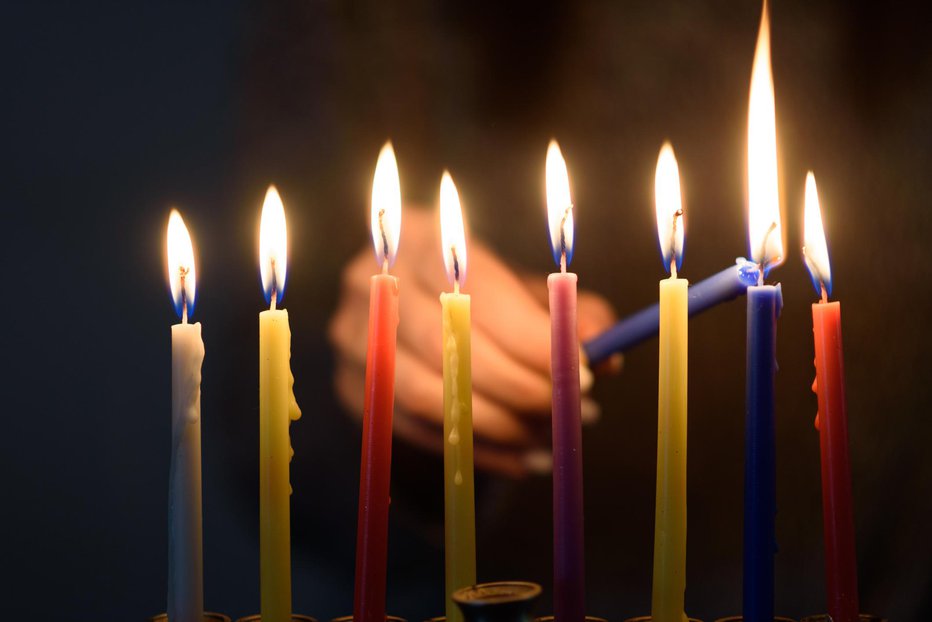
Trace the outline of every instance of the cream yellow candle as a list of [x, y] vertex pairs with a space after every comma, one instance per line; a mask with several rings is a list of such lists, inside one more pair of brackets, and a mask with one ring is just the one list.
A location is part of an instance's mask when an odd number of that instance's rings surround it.
[[167, 229], [167, 263], [171, 294], [182, 323], [172, 325], [172, 434], [169, 489], [169, 511], [168, 592], [167, 615], [170, 622], [203, 622], [203, 571], [201, 445], [201, 412], [200, 408], [201, 370], [205, 352], [200, 323], [189, 324], [188, 318], [194, 307], [196, 275], [192, 242], [178, 210], [172, 210]]
[[471, 339], [470, 296], [459, 292], [465, 279], [466, 253], [463, 219], [457, 190], [449, 173], [445, 172], [442, 179], [440, 198], [442, 247], [445, 266], [454, 288], [453, 293], [441, 293], [443, 349], [445, 529], [446, 622], [462, 622], [463, 616], [451, 598], [458, 589], [476, 584], [476, 564], [471, 367]]
[[677, 268], [682, 260], [683, 239], [683, 212], [678, 170], [672, 147], [668, 143], [663, 146], [658, 159], [655, 184], [657, 224], [664, 264], [670, 269], [671, 277], [660, 281], [659, 294], [659, 348], [657, 465], [652, 606], [652, 622], [682, 622], [686, 619], [684, 603], [685, 589], [687, 514], [686, 462], [687, 458], [687, 390], [688, 280], [677, 278]]
[[270, 304], [270, 309], [259, 314], [260, 432], [260, 568], [261, 612], [263, 622], [291, 622], [290, 501], [291, 490], [289, 468], [293, 452], [290, 442], [289, 429], [290, 421], [299, 419], [301, 413], [293, 393], [294, 381], [290, 366], [291, 350], [291, 335], [287, 310], [275, 308], [281, 300], [285, 282], [287, 255], [287, 242], [284, 210], [278, 191], [272, 185], [266, 194], [260, 225], [260, 268], [263, 287]]

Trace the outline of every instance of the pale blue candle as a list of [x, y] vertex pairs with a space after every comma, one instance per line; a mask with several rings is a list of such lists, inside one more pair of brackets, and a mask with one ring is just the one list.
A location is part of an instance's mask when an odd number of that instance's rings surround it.
[[[623, 352], [658, 334], [659, 321], [659, 306], [654, 304], [623, 319], [599, 335], [583, 344], [583, 350], [590, 365], [595, 365], [607, 359], [616, 353]], [[719, 304], [744, 295], [748, 287], [757, 284], [760, 274], [758, 265], [743, 258], [738, 258], [735, 264], [716, 274], [690, 286], [688, 293], [688, 315], [691, 317]]]

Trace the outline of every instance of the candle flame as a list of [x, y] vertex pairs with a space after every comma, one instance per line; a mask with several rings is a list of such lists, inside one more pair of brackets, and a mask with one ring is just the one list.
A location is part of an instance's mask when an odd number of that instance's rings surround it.
[[819, 199], [814, 174], [810, 171], [807, 175], [805, 189], [804, 224], [804, 241], [803, 256], [817, 294], [821, 296], [824, 288], [826, 294], [831, 294], [832, 282], [830, 264]]
[[574, 207], [571, 199], [568, 175], [566, 164], [559, 146], [555, 139], [550, 141], [546, 158], [546, 190], [550, 238], [555, 262], [562, 267], [571, 263], [574, 247]]
[[193, 313], [196, 291], [196, 274], [193, 247], [189, 233], [181, 216], [177, 209], [172, 209], [170, 215], [167, 227], [167, 242], [166, 246], [167, 272], [173, 302], [177, 315], [183, 319]]
[[390, 140], [381, 149], [374, 174], [371, 199], [371, 231], [376, 256], [379, 266], [391, 266], [394, 262], [398, 247], [401, 223], [401, 199], [399, 175], [395, 156]]
[[782, 262], [784, 257], [778, 181], [774, 88], [771, 66], [770, 41], [770, 28], [767, 3], [765, 1], [761, 20], [751, 79], [748, 120], [748, 206], [749, 212], [748, 227], [751, 258], [766, 270]]
[[684, 241], [684, 215], [678, 166], [671, 143], [667, 142], [661, 148], [658, 158], [655, 176], [655, 204], [659, 241], [664, 265], [668, 271], [674, 262], [678, 270], [682, 265]]
[[264, 294], [267, 303], [276, 304], [280, 302], [283, 296], [285, 288], [288, 252], [287, 245], [287, 231], [284, 207], [280, 196], [275, 186], [270, 184], [265, 197], [261, 214], [259, 242], [260, 266], [260, 274]]
[[444, 171], [441, 183], [440, 196], [441, 239], [444, 263], [448, 278], [453, 285], [458, 288], [462, 286], [465, 280], [467, 261], [464, 220], [459, 196], [455, 185], [448, 171]]

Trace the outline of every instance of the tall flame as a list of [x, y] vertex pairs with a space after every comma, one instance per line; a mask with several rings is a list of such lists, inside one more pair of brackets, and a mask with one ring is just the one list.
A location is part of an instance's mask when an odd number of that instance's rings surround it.
[[765, 1], [761, 20], [751, 79], [748, 121], [748, 176], [749, 242], [751, 259], [767, 268], [782, 263], [784, 256], [778, 181], [774, 88], [771, 66], [770, 43], [770, 28], [767, 3]]
[[566, 164], [559, 146], [556, 140], [552, 140], [548, 147], [546, 162], [546, 190], [548, 210], [549, 231], [554, 260], [559, 266], [569, 265], [572, 259], [574, 244], [574, 207], [571, 199], [568, 175]]
[[672, 145], [668, 141], [662, 146], [657, 163], [655, 177], [655, 204], [659, 242], [665, 268], [669, 270], [674, 261], [678, 270], [682, 265], [684, 241], [684, 220], [679, 172]]
[[396, 159], [390, 140], [381, 149], [374, 174], [371, 199], [371, 232], [378, 266], [393, 265], [397, 253], [401, 224], [401, 204], [400, 183]]
[[804, 241], [803, 256], [817, 293], [821, 296], [823, 286], [826, 294], [831, 294], [832, 280], [827, 244], [822, 219], [819, 199], [814, 174], [810, 171], [807, 175], [805, 189], [804, 226]]
[[193, 314], [196, 292], [196, 273], [193, 246], [189, 233], [181, 216], [177, 209], [172, 209], [170, 215], [167, 227], [167, 241], [166, 245], [167, 271], [171, 294], [176, 313], [182, 318], [186, 320], [188, 316]]
[[285, 290], [288, 251], [287, 244], [287, 231], [284, 207], [280, 196], [275, 186], [270, 184], [265, 197], [261, 214], [260, 229], [260, 273], [263, 290], [267, 302], [274, 305], [281, 301]]
[[448, 171], [444, 171], [441, 183], [440, 194], [441, 240], [445, 268], [450, 282], [457, 288], [462, 287], [465, 280], [467, 264], [467, 257], [465, 239], [465, 229], [461, 205], [457, 189]]

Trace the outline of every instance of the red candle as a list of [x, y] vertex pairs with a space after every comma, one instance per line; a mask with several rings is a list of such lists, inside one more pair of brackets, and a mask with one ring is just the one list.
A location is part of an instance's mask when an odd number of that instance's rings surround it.
[[387, 273], [397, 249], [401, 212], [401, 205], [397, 167], [390, 142], [381, 151], [375, 173], [372, 196], [372, 232], [377, 260], [383, 271], [373, 276], [371, 282], [360, 477], [354, 603], [353, 617], [355, 622], [385, 622], [387, 555], [393, 406], [394, 398], [396, 338], [398, 320], [398, 280]]
[[810, 172], [806, 180], [804, 257], [821, 300], [812, 305], [816, 376], [813, 388], [818, 398], [818, 411], [816, 423], [820, 438], [827, 609], [834, 622], [857, 622], [859, 615], [855, 546], [845, 394], [840, 303], [827, 301], [831, 290], [831, 274], [814, 176]]
[[554, 591], [553, 596], [555, 622], [584, 622], [585, 616], [584, 537], [583, 510], [582, 437], [578, 330], [577, 325], [577, 275], [566, 271], [572, 256], [574, 231], [573, 212], [565, 163], [559, 148], [554, 140], [548, 150], [546, 165], [547, 196], [551, 241], [555, 260], [562, 270], [549, 276], [548, 280], [551, 326], [552, 424], [553, 464]]

